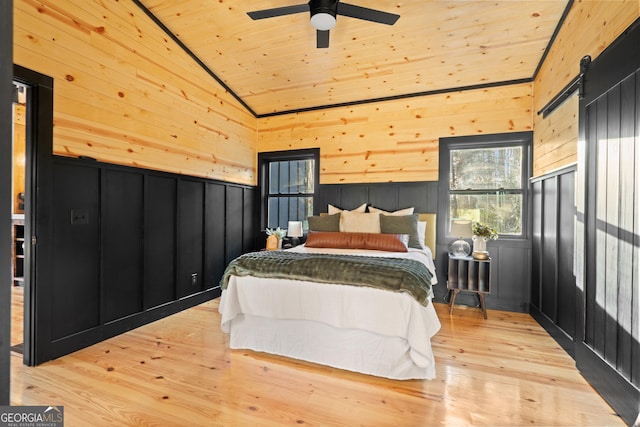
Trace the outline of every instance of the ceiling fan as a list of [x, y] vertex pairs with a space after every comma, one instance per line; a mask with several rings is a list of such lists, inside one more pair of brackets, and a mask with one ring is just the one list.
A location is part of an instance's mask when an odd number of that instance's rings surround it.
[[388, 25], [392, 25], [399, 19], [399, 15], [345, 3], [340, 2], [337, 0], [311, 0], [306, 4], [302, 4], [248, 12], [248, 15], [255, 20], [306, 12], [310, 12], [310, 20], [311, 24], [317, 31], [317, 48], [328, 48], [329, 44], [329, 30], [335, 26], [336, 22], [336, 16], [341, 15], [364, 20]]

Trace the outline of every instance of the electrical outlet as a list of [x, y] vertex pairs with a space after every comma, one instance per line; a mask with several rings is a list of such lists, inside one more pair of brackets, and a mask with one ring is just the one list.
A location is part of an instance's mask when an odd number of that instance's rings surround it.
[[85, 224], [89, 224], [89, 214], [88, 209], [71, 209], [71, 225]]
[[196, 286], [197, 284], [197, 273], [192, 273], [191, 276], [191, 286]]

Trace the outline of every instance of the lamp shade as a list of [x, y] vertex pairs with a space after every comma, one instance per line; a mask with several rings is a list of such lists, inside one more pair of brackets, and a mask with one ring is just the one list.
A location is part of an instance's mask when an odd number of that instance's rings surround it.
[[287, 235], [289, 237], [302, 237], [303, 235], [303, 223], [300, 221], [290, 221], [288, 222]]
[[461, 238], [469, 238], [473, 236], [472, 224], [472, 220], [460, 219], [452, 219], [450, 229], [450, 235], [454, 237]]

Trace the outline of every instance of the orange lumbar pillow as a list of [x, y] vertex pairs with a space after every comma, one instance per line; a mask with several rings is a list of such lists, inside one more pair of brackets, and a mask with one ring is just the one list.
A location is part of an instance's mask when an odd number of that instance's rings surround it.
[[366, 233], [356, 232], [318, 232], [310, 231], [305, 244], [306, 247], [319, 248], [358, 249], [376, 250], [394, 252], [407, 252], [407, 247], [403, 240], [403, 235], [399, 234]]

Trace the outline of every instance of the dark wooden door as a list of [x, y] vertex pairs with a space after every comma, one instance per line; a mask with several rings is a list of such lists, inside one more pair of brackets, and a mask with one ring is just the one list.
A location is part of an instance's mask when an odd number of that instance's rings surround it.
[[580, 129], [586, 143], [586, 175], [584, 288], [579, 290], [579, 331], [576, 343], [576, 362], [583, 374], [622, 416], [630, 424], [639, 412], [640, 387], [640, 182], [638, 171], [640, 164], [640, 57], [636, 48], [640, 43], [640, 25], [636, 25], [593, 62], [585, 77], [584, 96], [580, 104]]

